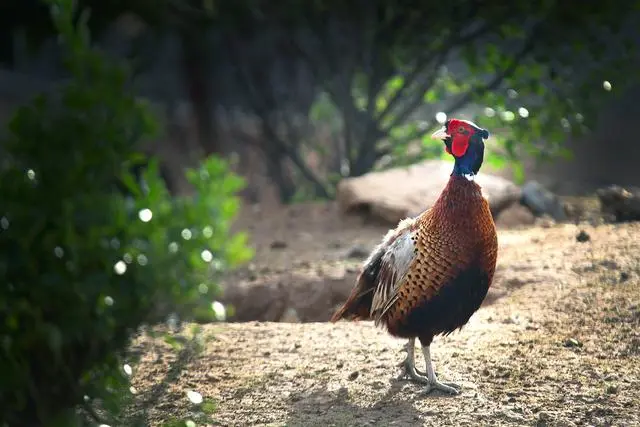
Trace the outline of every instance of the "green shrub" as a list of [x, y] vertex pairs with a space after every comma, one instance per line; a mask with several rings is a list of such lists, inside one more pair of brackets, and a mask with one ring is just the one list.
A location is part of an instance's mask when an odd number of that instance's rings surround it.
[[[242, 180], [231, 174], [225, 162], [214, 157], [205, 161], [200, 169], [187, 172], [195, 191], [193, 196], [172, 199], [159, 176], [157, 163], [151, 161], [142, 186], [128, 171], [132, 164], [146, 160], [137, 151], [139, 143], [153, 134], [155, 121], [127, 87], [128, 74], [122, 66], [90, 47], [82, 17], [75, 28], [71, 0], [51, 1], [52, 15], [67, 50], [67, 66], [74, 79], [53, 94], [41, 95], [29, 105], [19, 108], [9, 126], [8, 136], [0, 143], [5, 154], [0, 165], [0, 275], [4, 279], [0, 291], [0, 424], [12, 426], [42, 425], [59, 426], [75, 425], [77, 404], [95, 401], [109, 402], [120, 385], [127, 382], [120, 368], [120, 356], [141, 325], [163, 321], [173, 312], [186, 319], [212, 312], [210, 305], [217, 290], [211, 270], [221, 270], [251, 257], [243, 235], [229, 236], [229, 226], [239, 206], [234, 195], [243, 185]], [[117, 179], [123, 181], [133, 197], [126, 197], [114, 190]]]

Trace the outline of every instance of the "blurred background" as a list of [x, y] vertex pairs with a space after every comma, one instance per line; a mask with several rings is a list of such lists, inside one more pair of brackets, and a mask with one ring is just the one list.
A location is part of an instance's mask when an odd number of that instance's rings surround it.
[[[248, 181], [246, 195], [250, 200], [290, 202], [332, 196], [339, 177], [359, 176], [377, 168], [411, 163], [441, 154], [441, 148], [424, 137], [451, 114], [472, 119], [492, 130], [497, 144], [490, 155], [506, 159], [509, 168], [516, 159], [530, 176], [546, 178], [548, 184], [566, 192], [584, 190], [611, 183], [638, 184], [630, 153], [635, 153], [633, 139], [617, 133], [637, 117], [638, 18], [632, 4], [575, 8], [553, 4], [497, 6], [456, 3], [417, 8], [355, 2], [339, 6], [321, 2], [302, 6], [297, 3], [229, 5], [213, 1], [165, 1], [161, 3], [137, 0], [133, 2], [85, 2], [92, 12], [88, 21], [93, 43], [106, 53], [130, 63], [135, 94], [154, 103], [165, 130], [163, 138], [149, 142], [148, 151], [160, 157], [172, 191], [187, 191], [180, 169], [211, 153], [237, 158], [237, 168]], [[3, 117], [35, 93], [68, 78], [45, 6], [33, 1], [2, 5], [1, 89]], [[544, 169], [534, 167], [541, 159], [553, 161]], [[562, 161], [569, 150], [575, 161]]]
[[128, 376], [121, 363], [131, 340], [142, 328], [162, 324], [165, 341], [182, 348], [171, 334], [184, 321], [212, 322], [216, 320], [301, 322], [325, 321], [349, 291], [362, 260], [385, 230], [407, 215], [416, 215], [437, 198], [453, 164], [431, 133], [452, 117], [470, 119], [491, 132], [480, 179], [500, 229], [550, 227], [557, 223], [600, 225], [607, 222], [640, 218], [640, 203], [619, 202], [638, 196], [640, 152], [637, 127], [640, 120], [640, 2], [511, 2], [449, 1], [415, 5], [377, 1], [298, 1], [136, 0], [125, 1], [5, 0], [0, 5], [0, 203], [3, 288], [0, 303], [5, 350], [0, 359], [0, 396], [6, 425], [38, 425], [46, 418], [67, 426], [76, 415], [75, 405], [83, 401], [85, 419], [99, 420], [111, 411], [102, 392], [118, 383], [128, 390]]

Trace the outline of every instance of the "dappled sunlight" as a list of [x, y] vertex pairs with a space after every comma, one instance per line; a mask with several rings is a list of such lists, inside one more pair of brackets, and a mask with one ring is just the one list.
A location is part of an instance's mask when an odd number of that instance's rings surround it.
[[518, 108], [518, 113], [522, 118], [526, 118], [529, 116], [529, 112], [525, 107], [522, 107]]
[[114, 272], [115, 270], [116, 274], [121, 275], [125, 273], [127, 269], [127, 266], [125, 262], [121, 260], [120, 259], [114, 266]]
[[[633, 425], [640, 423], [634, 404], [640, 400], [638, 321], [640, 189], [624, 132], [640, 112], [631, 91], [639, 82], [640, 11], [621, 4], [598, 2], [567, 11], [560, 3], [528, 4], [431, 3], [416, 7], [390, 3], [264, 2], [133, 2], [129, 5], [43, 0], [39, 7], [18, 3], [0, 18], [0, 117], [0, 252], [0, 425], [15, 427], [274, 425]], [[437, 335], [431, 352], [438, 379], [460, 383], [461, 395], [425, 394], [426, 386], [397, 379], [407, 336], [427, 337], [438, 321], [456, 330], [448, 336]], [[352, 295], [359, 304], [351, 313], [365, 317], [381, 307], [390, 319], [394, 311], [406, 333], [380, 328], [368, 321], [327, 322]], [[423, 380], [434, 386], [434, 374], [416, 347], [418, 369], [430, 371]], [[560, 191], [578, 169], [584, 171], [573, 190]], [[432, 303], [424, 321], [415, 322], [419, 306]], [[453, 181], [471, 190], [456, 198]], [[617, 185], [618, 171], [628, 172], [632, 179]], [[406, 233], [386, 234], [401, 223]]]
[[214, 301], [211, 305], [211, 307], [214, 313], [216, 319], [221, 321], [225, 321], [227, 316], [226, 315], [226, 309], [224, 305], [220, 302], [218, 301]]
[[190, 402], [197, 405], [203, 402], [203, 398], [201, 394], [195, 391], [189, 391], [187, 392], [187, 396]]
[[208, 263], [212, 262], [213, 258], [213, 254], [207, 249], [202, 251], [200, 256], [204, 262]]
[[508, 111], [503, 111], [501, 114], [501, 118], [506, 122], [510, 122], [514, 120], [515, 119], [515, 115], [512, 111], [506, 110]]
[[138, 216], [141, 221], [146, 223], [147, 222], [151, 221], [153, 214], [151, 210], [147, 208], [146, 208], [144, 209], [143, 209], [138, 212]]
[[133, 372], [132, 367], [128, 364], [124, 364], [123, 366], [123, 370], [126, 375], [131, 376]]

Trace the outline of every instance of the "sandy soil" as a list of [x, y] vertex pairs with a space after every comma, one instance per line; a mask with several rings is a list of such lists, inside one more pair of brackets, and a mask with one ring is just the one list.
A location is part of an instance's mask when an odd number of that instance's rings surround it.
[[[495, 285], [501, 291], [485, 303], [463, 330], [445, 338], [437, 338], [432, 349], [436, 370], [442, 380], [456, 382], [464, 388], [459, 396], [425, 395], [419, 385], [397, 380], [404, 342], [390, 337], [369, 323], [242, 323], [205, 325], [199, 333], [201, 340], [178, 346], [141, 337], [132, 349], [143, 357], [134, 366], [133, 384], [138, 394], [137, 409], [152, 426], [187, 418], [199, 425], [337, 426], [395, 425], [640, 426], [640, 224], [590, 226], [563, 225], [499, 231], [500, 249]], [[238, 227], [251, 229], [257, 249], [254, 271], [298, 268], [303, 265], [330, 261], [352, 244], [374, 245], [385, 229], [357, 218], [338, 219], [333, 205], [293, 207], [274, 216], [256, 212], [242, 218]], [[200, 392], [205, 402], [197, 406], [189, 401], [188, 391]], [[575, 239], [581, 229], [591, 238], [585, 243]]]

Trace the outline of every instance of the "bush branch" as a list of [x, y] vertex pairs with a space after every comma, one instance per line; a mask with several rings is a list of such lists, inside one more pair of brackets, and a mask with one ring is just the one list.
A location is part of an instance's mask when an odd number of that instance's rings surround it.
[[[515, 54], [507, 67], [501, 72], [495, 75], [488, 83], [470, 88], [466, 93], [447, 108], [444, 112], [449, 115], [472, 101], [474, 97], [480, 96], [499, 87], [505, 79], [510, 78], [526, 57], [534, 48], [538, 37], [543, 27], [543, 21], [539, 21], [534, 27], [526, 38], [522, 48]], [[432, 119], [419, 131], [414, 133], [407, 137], [407, 141], [419, 138], [425, 135], [435, 125]]]

